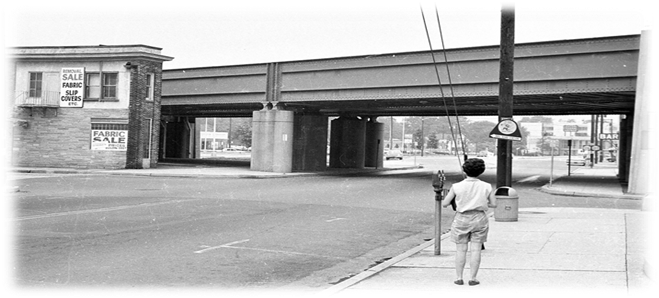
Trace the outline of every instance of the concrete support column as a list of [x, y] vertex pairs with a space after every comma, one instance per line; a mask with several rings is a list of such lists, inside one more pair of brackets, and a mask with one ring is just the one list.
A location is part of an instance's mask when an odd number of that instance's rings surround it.
[[273, 137], [274, 141], [273, 156], [273, 172], [284, 173], [292, 173], [294, 129], [294, 111], [275, 110], [274, 134]]
[[631, 151], [631, 137], [633, 132], [633, 128], [631, 124], [633, 123], [633, 116], [629, 114], [621, 117], [620, 123], [619, 136], [618, 159], [618, 175], [619, 181], [623, 184], [627, 184], [629, 180], [629, 174]]
[[376, 118], [372, 117], [368, 123], [366, 123], [365, 136], [365, 166], [368, 167], [383, 168], [383, 162], [384, 144], [383, 140], [384, 136], [384, 124], [377, 122]]
[[292, 172], [293, 140], [293, 126], [294, 113], [291, 111], [272, 109], [266, 109], [253, 112], [252, 133], [252, 146], [251, 169], [257, 171], [288, 173]]
[[[194, 132], [190, 130], [191, 124], [184, 118], [177, 122], [167, 122], [164, 139], [166, 151], [163, 158], [190, 158], [191, 155], [190, 148], [192, 146], [190, 141], [193, 140]], [[193, 122], [192, 126], [194, 126]]]
[[189, 157], [195, 159], [200, 159], [201, 157], [201, 132], [202, 128], [201, 125], [196, 125], [197, 119], [191, 117], [187, 119], [190, 119], [194, 121], [194, 122], [190, 128], [193, 135], [191, 135], [191, 139], [190, 144], [191, 144], [190, 151], [193, 154]]
[[327, 134], [328, 136], [327, 123], [328, 117], [321, 115], [296, 114], [294, 120], [293, 165], [293, 172], [313, 172], [324, 171], [327, 166]]
[[652, 103], [656, 100], [654, 92], [656, 82], [654, 81], [653, 70], [650, 66], [650, 53], [652, 53], [657, 49], [654, 45], [652, 31], [642, 31], [640, 43], [636, 92], [635, 107], [633, 123], [633, 136], [631, 142], [631, 160], [629, 172], [629, 177], [628, 192], [636, 194], [646, 194], [653, 193], [654, 188], [650, 178], [656, 167], [657, 166], [651, 162], [656, 148], [650, 141], [657, 135], [655, 129], [651, 124], [659, 113], [656, 108], [657, 105]]
[[250, 169], [257, 171], [272, 171], [271, 163], [267, 163], [272, 159], [272, 136], [274, 133], [274, 112], [271, 110], [261, 110], [259, 111], [254, 111], [252, 119], [252, 139], [251, 162]]
[[330, 140], [330, 168], [363, 168], [365, 164], [364, 162], [365, 150], [365, 134], [366, 122], [357, 118], [342, 117], [332, 121], [331, 125]]

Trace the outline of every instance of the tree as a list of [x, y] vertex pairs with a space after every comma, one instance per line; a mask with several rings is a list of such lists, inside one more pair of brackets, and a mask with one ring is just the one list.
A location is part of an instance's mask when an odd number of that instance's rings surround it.
[[[522, 155], [523, 152], [527, 150], [527, 147], [524, 141], [520, 142], [513, 142], [513, 146], [515, 151], [517, 155]], [[525, 127], [519, 126], [517, 127], [519, 127], [522, 138], [522, 140], [526, 140], [530, 134], [530, 132]]]
[[548, 141], [551, 139], [551, 135], [546, 133], [545, 133], [541, 139], [537, 141], [537, 147], [540, 148], [540, 152], [544, 155], [545, 154], [547, 154], [547, 152], [551, 152], [552, 148], [551, 147], [551, 143]]
[[414, 147], [417, 149], [422, 149], [425, 141], [422, 134], [423, 134], [423, 130], [419, 129], [415, 131], [413, 135], [413, 142], [414, 142], [418, 145]]
[[492, 151], [495, 146], [495, 140], [489, 137], [489, 134], [492, 129], [497, 124], [489, 121], [477, 121], [472, 123], [468, 122], [462, 129], [462, 133], [466, 136], [466, 143], [474, 145], [474, 149], [478, 152], [484, 150]]
[[428, 141], [427, 148], [436, 149], [438, 148], [439, 142], [438, 138], [437, 138], [436, 134], [430, 134], [428, 137]]
[[235, 129], [232, 133], [232, 140], [234, 140], [241, 144], [243, 146], [247, 147], [251, 147], [252, 145], [252, 128], [251, 123], [247, 122], [245, 122], [236, 127]]

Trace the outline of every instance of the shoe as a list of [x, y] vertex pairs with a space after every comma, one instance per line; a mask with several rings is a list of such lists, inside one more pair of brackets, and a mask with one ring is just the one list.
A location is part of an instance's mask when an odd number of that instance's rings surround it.
[[464, 281], [461, 279], [459, 279], [453, 282], [457, 285], [464, 285]]
[[474, 286], [480, 284], [480, 282], [476, 280], [471, 280], [467, 283], [471, 286]]

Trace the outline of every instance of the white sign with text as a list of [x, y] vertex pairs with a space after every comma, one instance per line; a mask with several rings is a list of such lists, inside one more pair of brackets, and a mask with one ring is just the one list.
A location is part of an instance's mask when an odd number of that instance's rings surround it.
[[60, 103], [60, 107], [65, 107], [82, 108], [83, 106], [84, 84], [85, 68], [61, 68]]

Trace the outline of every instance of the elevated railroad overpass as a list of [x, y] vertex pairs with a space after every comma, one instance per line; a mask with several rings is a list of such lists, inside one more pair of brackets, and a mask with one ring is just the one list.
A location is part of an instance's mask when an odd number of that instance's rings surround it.
[[[253, 117], [253, 139], [252, 170], [282, 172], [324, 170], [327, 164], [327, 117], [341, 116], [333, 121], [330, 136], [330, 167], [373, 167], [382, 165], [382, 124], [377, 122], [377, 116], [443, 116], [456, 114], [463, 116], [498, 115], [499, 45], [465, 48], [293, 61], [167, 70], [163, 71], [162, 108], [164, 134], [163, 146], [172, 157], [194, 157], [194, 117]], [[635, 105], [641, 34], [516, 44], [514, 66], [514, 115], [569, 115], [622, 114], [621, 135], [631, 135]], [[621, 161], [621, 172], [628, 173], [630, 141], [624, 136], [621, 141], [621, 153], [628, 157]]]

